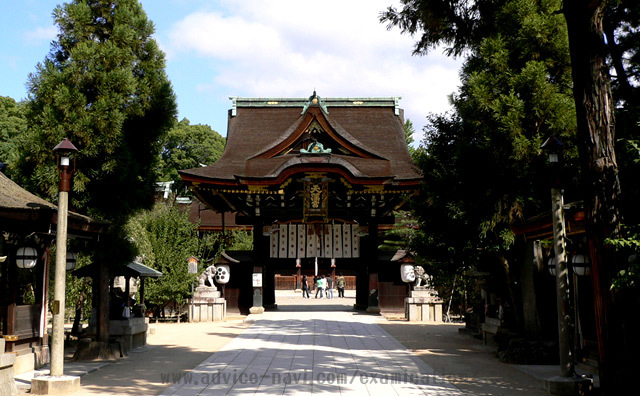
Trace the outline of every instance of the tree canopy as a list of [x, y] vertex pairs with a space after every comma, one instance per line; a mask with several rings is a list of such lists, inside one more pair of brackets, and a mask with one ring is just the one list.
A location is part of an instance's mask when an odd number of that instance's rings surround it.
[[16, 102], [13, 98], [0, 96], [0, 162], [7, 163], [15, 162], [18, 148], [22, 146], [20, 140], [27, 130], [27, 123], [25, 115], [25, 102]]
[[[565, 140], [565, 146], [579, 150], [568, 153], [569, 169], [580, 173], [582, 183], [572, 182], [567, 185], [580, 190], [579, 196], [585, 204], [587, 236], [593, 271], [594, 306], [603, 392], [617, 395], [632, 374], [618, 364], [633, 344], [632, 337], [624, 337], [623, 310], [624, 300], [611, 296], [612, 275], [623, 261], [606, 241], [619, 239], [622, 219], [631, 212], [637, 223], [637, 173], [623, 170], [620, 178], [615, 144], [615, 118], [621, 115], [624, 138], [620, 143], [628, 146], [629, 157], [623, 158], [623, 166], [633, 170], [637, 133], [638, 108], [637, 89], [640, 6], [633, 0], [590, 1], [574, 0], [483, 0], [470, 2], [462, 0], [402, 0], [400, 8], [391, 7], [381, 14], [381, 21], [400, 28], [402, 32], [417, 36], [414, 53], [423, 54], [441, 44], [449, 55], [468, 55], [462, 74], [464, 86], [454, 101], [454, 114], [432, 116], [423, 157], [426, 183], [431, 183], [426, 194], [428, 204], [419, 207], [427, 224], [439, 215], [441, 220], [453, 219], [470, 234], [468, 239], [452, 233], [454, 243], [446, 247], [445, 233], [427, 229], [426, 244], [442, 247], [450, 259], [459, 249], [455, 242], [469, 241], [466, 249], [504, 248], [510, 237], [505, 225], [541, 201], [533, 187], [543, 166], [536, 158], [541, 138], [555, 135]], [[632, 195], [624, 212], [620, 179], [628, 180]], [[438, 223], [448, 229], [452, 223]], [[608, 333], [608, 322], [614, 330]]]
[[189, 120], [184, 118], [171, 129], [163, 139], [162, 146], [160, 168], [160, 181], [174, 181], [174, 190], [178, 191], [182, 190], [182, 180], [177, 171], [212, 164], [220, 158], [224, 150], [226, 140], [209, 126], [200, 124], [191, 125]]
[[75, 0], [55, 8], [53, 16], [59, 32], [45, 60], [37, 65], [36, 72], [29, 76], [27, 117], [30, 127], [18, 164], [18, 174], [25, 178], [21, 184], [50, 198], [55, 198], [57, 191], [57, 178], [56, 165], [52, 148], [66, 136], [78, 149], [76, 170], [73, 181], [72, 206], [93, 216], [121, 224], [136, 209], [151, 206], [162, 138], [174, 122], [176, 111], [175, 97], [165, 71], [164, 55], [153, 38], [154, 27], [137, 0], [101, 1]]
[[[421, 244], [435, 260], [446, 262], [463, 262], [466, 254], [477, 256], [478, 249], [503, 255], [513, 246], [514, 236], [510, 228], [512, 223], [533, 215], [549, 205], [545, 159], [541, 154], [540, 145], [549, 135], [555, 135], [569, 143], [575, 141], [576, 123], [571, 87], [571, 79], [566, 28], [561, 16], [553, 12], [560, 2], [546, 2], [544, 6], [528, 0], [511, 0], [491, 12], [495, 25], [493, 32], [480, 40], [468, 56], [461, 72], [462, 87], [453, 97], [453, 113], [429, 116], [422, 150], [418, 150], [416, 158], [425, 178], [424, 188], [416, 206], [417, 213], [423, 221], [424, 239]], [[576, 161], [575, 145], [566, 144], [575, 148], [568, 153], [568, 167]]]
[[207, 259], [212, 259], [217, 255], [222, 239], [214, 235], [206, 235], [202, 238], [198, 238], [194, 224], [189, 221], [188, 211], [169, 201], [156, 203], [152, 210], [143, 211], [130, 219], [126, 227], [128, 236], [132, 238], [143, 263], [162, 272], [163, 276], [157, 279], [149, 279], [145, 291], [147, 300], [152, 304], [156, 304], [163, 307], [169, 302], [184, 303], [190, 294], [191, 282], [195, 279], [195, 275], [187, 273], [187, 260], [192, 256], [199, 258], [202, 264]]

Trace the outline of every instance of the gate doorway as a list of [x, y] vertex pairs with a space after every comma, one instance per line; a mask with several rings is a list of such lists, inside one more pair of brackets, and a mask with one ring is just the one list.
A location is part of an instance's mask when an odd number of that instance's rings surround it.
[[[318, 258], [297, 259], [294, 264], [290, 263], [291, 260], [285, 260], [288, 267], [275, 271], [274, 277], [275, 295], [275, 302], [278, 310], [293, 311], [343, 311], [353, 310], [356, 303], [356, 272], [350, 269], [337, 269], [341, 267], [345, 267], [345, 263], [340, 259], [334, 267], [330, 259]], [[323, 277], [332, 279], [332, 293], [328, 290], [318, 291], [315, 280]], [[336, 281], [340, 275], [345, 279], [344, 297], [339, 297]], [[309, 298], [305, 296], [303, 284], [306, 279]]]

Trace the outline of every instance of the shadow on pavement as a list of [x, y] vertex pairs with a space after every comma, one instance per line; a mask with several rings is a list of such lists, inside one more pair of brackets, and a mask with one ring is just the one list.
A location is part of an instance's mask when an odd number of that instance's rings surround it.
[[403, 322], [388, 322], [379, 325], [386, 331], [403, 344], [403, 345], [467, 395], [542, 396], [547, 394], [542, 388], [542, 381], [522, 372], [517, 366], [501, 362], [496, 358], [494, 349], [484, 346], [481, 341], [464, 334], [459, 334], [458, 329], [462, 324], [422, 324]]

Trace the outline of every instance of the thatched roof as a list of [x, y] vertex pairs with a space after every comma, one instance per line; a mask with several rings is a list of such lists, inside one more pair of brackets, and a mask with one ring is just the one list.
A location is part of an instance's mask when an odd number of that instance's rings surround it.
[[[52, 232], [57, 224], [57, 206], [29, 192], [10, 180], [7, 176], [0, 172], [0, 229], [6, 231]], [[90, 217], [73, 212], [68, 213], [68, 224], [69, 232], [94, 233], [101, 233], [105, 231], [107, 226], [106, 222], [95, 220]]]

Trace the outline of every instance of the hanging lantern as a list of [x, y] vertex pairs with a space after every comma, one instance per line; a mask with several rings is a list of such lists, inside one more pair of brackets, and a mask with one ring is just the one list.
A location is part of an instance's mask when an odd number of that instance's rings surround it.
[[17, 250], [16, 255], [16, 263], [19, 268], [26, 269], [30, 269], [35, 267], [38, 258], [36, 249], [32, 247], [22, 247]]
[[571, 261], [574, 273], [579, 276], [590, 275], [591, 273], [590, 258], [586, 255], [581, 254], [577, 254], [572, 257]]
[[548, 261], [548, 270], [551, 275], [556, 276], [557, 257], [551, 257]]
[[66, 270], [68, 271], [72, 271], [75, 267], [77, 262], [76, 258], [76, 254], [71, 252], [68, 252], [66, 256]]
[[216, 265], [215, 281], [219, 284], [223, 285], [229, 282], [230, 278], [230, 269], [229, 265], [225, 264]]
[[406, 283], [411, 283], [415, 282], [415, 278], [414, 265], [412, 264], [402, 264], [400, 265], [401, 277], [402, 281]]

